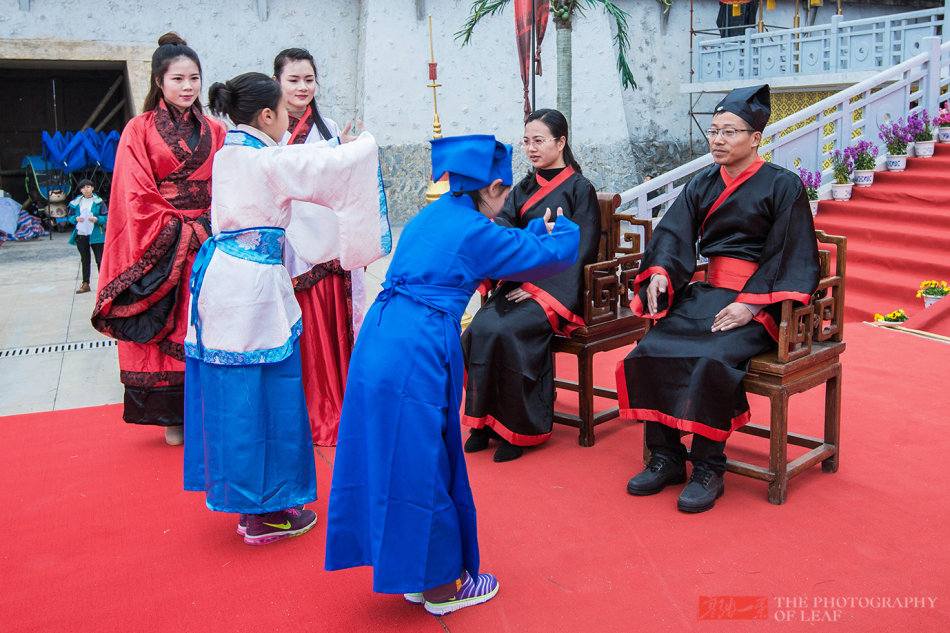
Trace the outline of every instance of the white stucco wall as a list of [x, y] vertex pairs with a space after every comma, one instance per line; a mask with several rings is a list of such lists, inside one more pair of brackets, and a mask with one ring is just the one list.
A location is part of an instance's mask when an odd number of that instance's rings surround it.
[[[419, 12], [432, 14], [436, 59], [439, 63], [439, 109], [444, 135], [490, 131], [511, 142], [520, 137], [522, 92], [514, 36], [513, 5], [478, 25], [472, 43], [463, 49], [453, 35], [465, 23], [471, 0], [321, 0], [317, 2], [267, 0], [268, 17], [261, 21], [256, 0], [223, 3], [218, 0], [32, 0], [28, 11], [21, 10], [19, 0], [0, 0], [0, 37], [4, 41], [49, 40], [49, 58], [56, 59], [56, 39], [105, 45], [102, 49], [135, 46], [153, 50], [159, 34], [176, 29], [201, 56], [206, 86], [249, 70], [271, 73], [273, 56], [283, 47], [298, 46], [309, 49], [316, 59], [320, 76], [319, 102], [325, 114], [341, 122], [360, 115], [385, 144], [421, 143], [432, 135], [432, 91], [426, 87], [429, 56], [428, 22]], [[687, 121], [688, 97], [679, 93], [679, 84], [688, 80], [690, 2], [678, 0], [666, 16], [656, 0], [614, 0], [631, 15], [629, 60], [640, 88], [622, 91], [616, 67], [613, 21], [600, 9], [587, 9], [586, 16], [576, 18], [573, 34], [573, 142], [599, 144], [630, 138], [682, 138]], [[537, 78], [537, 107], [556, 106], [556, 30], [551, 19], [542, 48], [543, 76]], [[714, 28], [718, 0], [693, 0], [695, 28]], [[846, 19], [887, 14], [898, 9], [871, 2], [845, 3]], [[765, 13], [768, 24], [791, 25], [792, 2], [779, 2], [776, 11]], [[830, 20], [833, 1], [819, 10], [818, 22]]]
[[[522, 135], [522, 90], [516, 51], [513, 4], [478, 25], [470, 45], [462, 48], [454, 35], [466, 21], [472, 0], [266, 0], [267, 18], [261, 20], [258, 0], [30, 0], [25, 12], [18, 0], [0, 0], [0, 59], [126, 60], [132, 82], [133, 102], [138, 111], [148, 86], [148, 63], [159, 34], [177, 30], [201, 56], [206, 87], [246, 71], [272, 72], [272, 59], [279, 50], [293, 46], [308, 48], [316, 59], [320, 80], [318, 102], [323, 113], [341, 123], [361, 117], [383, 147], [384, 173], [394, 216], [405, 219], [421, 206], [428, 172], [428, 140], [432, 135], [432, 93], [428, 83], [429, 40], [427, 14], [431, 14], [439, 73], [439, 111], [443, 134], [492, 133], [514, 144]], [[640, 88], [623, 90], [616, 70], [615, 23], [599, 8], [586, 8], [586, 15], [576, 17], [573, 32], [573, 88], [572, 147], [596, 187], [620, 191], [689, 159], [689, 96], [680, 92], [680, 85], [690, 80], [690, 0], [675, 0], [668, 14], [656, 0], [613, 0], [630, 15], [628, 61]], [[542, 46], [543, 77], [537, 77], [537, 107], [556, 107], [556, 26], [551, 19]], [[845, 19], [879, 16], [910, 9], [873, 1], [845, 3]], [[693, 0], [692, 18], [695, 29], [714, 30], [719, 0]], [[779, 0], [777, 10], [765, 13], [768, 25], [792, 26], [792, 0]], [[819, 11], [817, 23], [828, 22], [835, 9], [831, 0]], [[527, 167], [520, 151], [515, 154], [515, 171], [520, 174]], [[695, 151], [706, 151], [701, 141]]]

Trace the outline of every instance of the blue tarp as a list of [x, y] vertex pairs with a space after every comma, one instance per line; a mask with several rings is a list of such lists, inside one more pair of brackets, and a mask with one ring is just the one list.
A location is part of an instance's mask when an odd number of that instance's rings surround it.
[[113, 171], [119, 135], [118, 131], [104, 132], [97, 132], [92, 129], [82, 131], [61, 133], [57, 131], [52, 136], [47, 132], [42, 132], [43, 148], [43, 157], [64, 173], [69, 174], [87, 169], [98, 167], [107, 172]]

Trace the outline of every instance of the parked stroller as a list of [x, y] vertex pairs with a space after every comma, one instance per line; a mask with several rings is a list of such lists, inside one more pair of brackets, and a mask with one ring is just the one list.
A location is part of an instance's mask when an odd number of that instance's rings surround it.
[[68, 196], [72, 189], [70, 178], [53, 164], [42, 156], [25, 156], [21, 165], [26, 171], [26, 191], [32, 203], [30, 213], [40, 219], [46, 229], [51, 232], [54, 228], [63, 231], [69, 228], [67, 220], [68, 210]]

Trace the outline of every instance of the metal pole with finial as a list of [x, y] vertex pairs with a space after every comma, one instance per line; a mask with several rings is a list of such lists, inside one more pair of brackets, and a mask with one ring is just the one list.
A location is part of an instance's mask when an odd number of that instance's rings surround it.
[[[437, 101], [437, 88], [442, 86], [437, 83], [437, 64], [434, 58], [434, 51], [431, 15], [428, 18], [430, 49], [430, 62], [428, 63], [429, 77], [430, 83], [426, 85], [432, 88], [433, 94], [434, 120], [433, 118], [433, 138], [442, 138], [442, 132], [441, 125], [438, 114]], [[432, 202], [448, 191], [449, 187], [448, 179], [446, 174], [437, 182], [430, 180], [426, 190], [425, 198], [427, 204]]]

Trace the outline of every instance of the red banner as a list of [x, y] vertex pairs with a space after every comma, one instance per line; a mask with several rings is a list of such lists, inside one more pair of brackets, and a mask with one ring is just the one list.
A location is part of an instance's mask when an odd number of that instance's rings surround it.
[[[537, 75], [541, 75], [541, 67], [540, 50], [548, 19], [549, 7], [549, 0], [514, 0], [515, 12], [516, 36], [520, 70], [524, 89], [524, 111], [526, 120], [532, 109], [530, 99], [529, 88], [532, 57], [535, 63], [534, 69]], [[535, 30], [536, 47], [532, 55], [531, 46], [531, 18], [532, 4], [535, 11]]]

